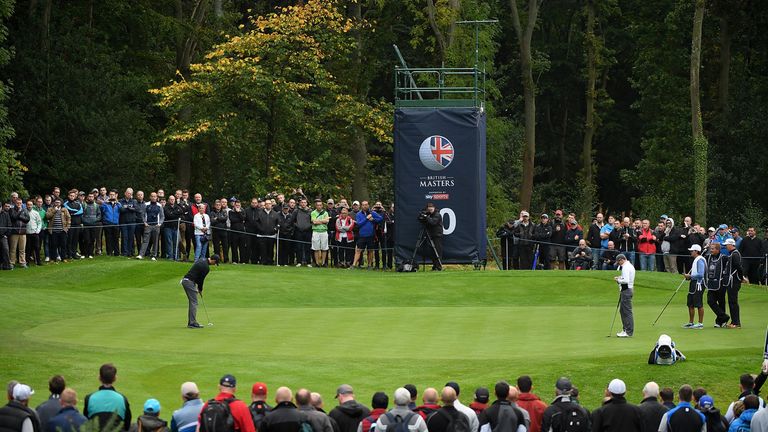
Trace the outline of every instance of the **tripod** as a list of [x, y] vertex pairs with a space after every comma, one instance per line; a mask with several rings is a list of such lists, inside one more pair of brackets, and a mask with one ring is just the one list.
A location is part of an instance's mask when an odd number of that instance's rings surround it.
[[[441, 258], [438, 253], [433, 240], [426, 227], [422, 227], [411, 258], [410, 263], [416, 263], [416, 256], [422, 246], [427, 242], [428, 242], [437, 260], [440, 269], [442, 269], [442, 263]], [[426, 271], [425, 266], [425, 256], [422, 252], [422, 267], [424, 267], [424, 271]]]

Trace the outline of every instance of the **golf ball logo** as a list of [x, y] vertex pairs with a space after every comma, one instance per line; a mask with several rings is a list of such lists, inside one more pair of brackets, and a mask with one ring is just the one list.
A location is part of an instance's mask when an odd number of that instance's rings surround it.
[[451, 163], [454, 157], [454, 148], [452, 143], [445, 137], [438, 135], [434, 135], [425, 139], [422, 143], [419, 150], [419, 156], [422, 163], [426, 168], [432, 171], [440, 171], [448, 167]]

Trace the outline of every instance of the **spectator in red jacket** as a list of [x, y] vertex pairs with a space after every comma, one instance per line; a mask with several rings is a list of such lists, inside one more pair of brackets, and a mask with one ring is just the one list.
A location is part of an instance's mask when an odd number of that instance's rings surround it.
[[[233, 399], [229, 404], [230, 411], [234, 421], [234, 430], [241, 432], [256, 432], [250, 411], [247, 405], [242, 401], [235, 398], [236, 386], [237, 382], [234, 376], [227, 374], [220, 379], [219, 388], [219, 394], [214, 399], [218, 401], [222, 401], [228, 399]], [[207, 401], [202, 407], [201, 412], [205, 411], [208, 405]], [[198, 417], [198, 421], [202, 420]]]
[[517, 402], [518, 407], [526, 410], [530, 415], [530, 426], [528, 430], [530, 432], [540, 432], [544, 412], [548, 405], [544, 402], [536, 395], [531, 392], [533, 387], [531, 378], [526, 375], [518, 377], [517, 382], [517, 386], [520, 393]]
[[642, 271], [655, 271], [655, 261], [656, 245], [657, 239], [654, 231], [650, 229], [650, 221], [646, 219], [642, 221], [641, 228], [637, 239], [638, 241], [638, 250], [640, 253], [640, 267]]
[[428, 388], [424, 390], [422, 398], [424, 404], [415, 408], [414, 411], [418, 413], [425, 421], [429, 415], [435, 412], [440, 409], [440, 405], [438, 403], [438, 394], [435, 388]]
[[479, 387], [474, 394], [474, 401], [468, 406], [473, 410], [479, 415], [482, 412], [489, 406], [488, 404], [490, 395], [488, 389], [484, 387]]
[[387, 412], [388, 402], [388, 396], [383, 392], [375, 392], [372, 398], [372, 409], [369, 415], [361, 421], [356, 432], [371, 432], [371, 428], [375, 425], [379, 417]]

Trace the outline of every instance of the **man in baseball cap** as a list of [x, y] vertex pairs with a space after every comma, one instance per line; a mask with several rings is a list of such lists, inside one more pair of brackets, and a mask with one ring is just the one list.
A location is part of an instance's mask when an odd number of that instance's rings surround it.
[[30, 430], [41, 431], [38, 418], [35, 412], [29, 406], [29, 398], [34, 392], [29, 385], [19, 383], [15, 383], [10, 390], [8, 395], [11, 400], [4, 407], [0, 408], [0, 429], [6, 428], [21, 431]]
[[560, 377], [555, 384], [555, 398], [551, 405], [543, 413], [541, 429], [543, 431], [556, 430], [557, 426], [559, 422], [558, 418], [564, 413], [573, 413], [573, 424], [579, 423], [581, 430], [591, 430], [591, 425], [590, 416], [587, 410], [574, 401], [572, 396], [574, 389], [570, 379], [566, 377]]
[[592, 430], [596, 431], [617, 432], [642, 432], [642, 421], [640, 408], [628, 402], [625, 397], [626, 391], [626, 384], [620, 379], [614, 379], [608, 385], [607, 390], [610, 395], [604, 404], [592, 413]]
[[260, 382], [255, 382], [252, 387], [251, 398], [252, 402], [249, 407], [253, 418], [256, 429], [259, 430], [261, 423], [268, 413], [273, 409], [267, 402], [267, 398], [268, 392], [266, 383]]
[[[255, 429], [252, 417], [247, 405], [242, 401], [235, 397], [237, 386], [237, 380], [233, 375], [227, 374], [222, 377], [219, 382], [219, 394], [214, 397], [215, 401], [221, 402], [225, 400], [229, 400], [228, 404], [231, 415], [234, 421], [234, 430], [241, 432], [255, 432]], [[206, 413], [210, 401], [204, 404], [200, 413], [201, 429], [206, 421]], [[214, 425], [208, 425], [205, 430], [210, 430]]]
[[196, 319], [197, 306], [198, 302], [197, 296], [202, 294], [204, 282], [210, 270], [210, 265], [214, 264], [218, 266], [220, 259], [219, 255], [215, 254], [208, 258], [203, 258], [196, 260], [191, 268], [181, 280], [181, 284], [188, 298], [188, 328], [197, 329], [204, 328]]
[[329, 416], [335, 420], [339, 427], [338, 432], [356, 432], [360, 422], [370, 414], [370, 410], [366, 407], [355, 400], [354, 390], [349, 384], [342, 384], [337, 389], [335, 397], [338, 401], [339, 405], [329, 412]]
[[195, 382], [186, 382], [181, 385], [181, 397], [184, 402], [182, 407], [174, 412], [171, 421], [171, 430], [182, 432], [195, 432], [198, 425], [198, 417], [202, 407], [203, 403], [200, 398], [198, 387]]

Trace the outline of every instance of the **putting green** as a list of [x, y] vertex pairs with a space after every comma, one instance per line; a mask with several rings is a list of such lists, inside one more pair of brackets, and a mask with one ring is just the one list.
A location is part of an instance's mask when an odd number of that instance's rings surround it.
[[[118, 386], [135, 405], [152, 395], [171, 408], [177, 405], [179, 383], [195, 379], [209, 398], [220, 375], [233, 372], [245, 387], [258, 380], [274, 386], [309, 387], [328, 396], [342, 382], [352, 383], [365, 403], [374, 391], [388, 391], [407, 382], [438, 387], [451, 378], [463, 384], [462, 400], [469, 403], [473, 388], [528, 373], [546, 398], [556, 377], [568, 374], [582, 390], [582, 401], [595, 407], [607, 382], [617, 376], [626, 380], [635, 400], [646, 380], [657, 380], [662, 386], [703, 385], [722, 401], [738, 394], [738, 375], [756, 371], [762, 356], [768, 298], [764, 287], [744, 286], [741, 295], [743, 330], [713, 329], [711, 312], [707, 309], [705, 330], [685, 330], [679, 326], [688, 318], [683, 287], [655, 327], [650, 326], [680, 281], [680, 276], [638, 272], [635, 299], [635, 338], [616, 339], [621, 324], [618, 317], [611, 338], [606, 338], [619, 294], [610, 272], [459, 272], [408, 274], [247, 266], [222, 266], [213, 270], [206, 281], [206, 303], [214, 326], [195, 331], [186, 328], [186, 298], [178, 282], [189, 264], [103, 259], [4, 273], [0, 285], [3, 319], [0, 323], [0, 380], [21, 379], [39, 389], [32, 402], [44, 400], [47, 378], [59, 372], [83, 395], [95, 387], [98, 365], [111, 361], [118, 366]], [[661, 332], [670, 334], [690, 360], [672, 367], [647, 366], [647, 356]], [[207, 322], [201, 304], [197, 320]]]

